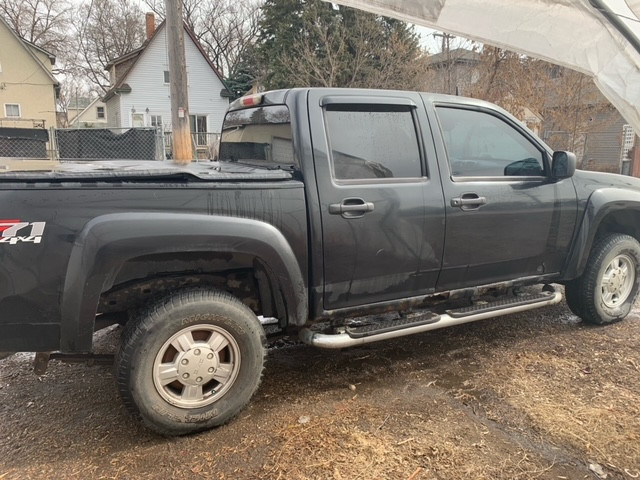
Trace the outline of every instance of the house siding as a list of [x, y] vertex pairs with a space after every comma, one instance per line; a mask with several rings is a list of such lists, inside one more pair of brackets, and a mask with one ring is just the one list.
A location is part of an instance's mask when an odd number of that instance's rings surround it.
[[5, 87], [0, 90], [0, 118], [5, 117], [5, 104], [20, 104], [20, 121], [12, 123], [12, 119], [3, 119], [3, 125], [10, 127], [23, 127], [30, 128], [44, 120], [46, 127], [56, 126], [55, 92], [53, 82], [44, 69], [50, 70], [51, 64], [47, 57], [47, 63], [42, 65], [30, 55], [26, 49], [2, 21], [0, 23], [0, 83]]
[[626, 122], [622, 116], [611, 106], [611, 109], [597, 114], [593, 120], [594, 126], [587, 133], [587, 138], [583, 163], [587, 166], [591, 164], [609, 168], [612, 171], [618, 172], [620, 167], [620, 158], [622, 147], [623, 137], [623, 126]]
[[[124, 127], [132, 126], [132, 113], [144, 115], [145, 125], [151, 125], [151, 115], [161, 115], [166, 132], [171, 130], [170, 86], [164, 83], [163, 71], [168, 70], [168, 62], [166, 28], [161, 28], [142, 53], [136, 64], [129, 73], [125, 81], [131, 88], [131, 93], [121, 94], [119, 111], [120, 115], [119, 124]], [[224, 86], [189, 37], [185, 34], [185, 52], [188, 78], [189, 114], [207, 115], [208, 132], [219, 133], [228, 104], [228, 100], [219, 96]], [[109, 123], [114, 116], [108, 111]]]
[[[78, 114], [72, 123], [76, 126], [83, 128], [105, 128], [108, 124], [108, 110], [106, 106], [102, 101], [94, 100], [88, 107]], [[104, 107], [105, 118], [99, 119], [97, 115], [97, 107]]]
[[106, 107], [107, 125], [109, 128], [120, 127], [120, 95], [115, 95], [106, 102]]

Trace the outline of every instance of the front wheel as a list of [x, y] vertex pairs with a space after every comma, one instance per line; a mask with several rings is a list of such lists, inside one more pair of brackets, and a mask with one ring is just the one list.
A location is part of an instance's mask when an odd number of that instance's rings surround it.
[[246, 405], [260, 383], [264, 362], [264, 332], [257, 318], [250, 309], [233, 296], [219, 291], [199, 289], [179, 292], [165, 298], [139, 317], [127, 323], [116, 362], [116, 373], [120, 394], [129, 411], [156, 432], [167, 435], [180, 435], [215, 427], [228, 421]]
[[581, 277], [567, 284], [565, 290], [568, 304], [573, 312], [587, 322], [595, 324], [608, 324], [624, 319], [630, 311], [637, 299], [640, 288], [640, 245], [636, 239], [630, 236], [622, 234], [612, 234], [602, 238], [595, 244], [589, 257], [587, 265]]

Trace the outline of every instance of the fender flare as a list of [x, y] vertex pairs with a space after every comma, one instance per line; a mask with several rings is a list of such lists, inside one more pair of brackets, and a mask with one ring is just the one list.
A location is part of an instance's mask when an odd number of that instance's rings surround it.
[[94, 322], [101, 293], [111, 287], [116, 274], [124, 263], [131, 259], [145, 255], [184, 252], [214, 252], [251, 254], [267, 267], [267, 273], [275, 290], [281, 292], [286, 308], [287, 320], [290, 325], [302, 324], [307, 321], [308, 309], [307, 286], [291, 246], [279, 230], [267, 223], [251, 219], [210, 215], [139, 212], [131, 213], [106, 214], [93, 219], [86, 224], [74, 243], [67, 268], [62, 295], [62, 317], [60, 347], [61, 351], [74, 352], [91, 351]]
[[565, 267], [564, 279], [569, 280], [579, 277], [584, 270], [595, 239], [596, 234], [602, 222], [609, 214], [625, 210], [634, 210], [640, 212], [640, 192], [627, 189], [611, 188], [603, 188], [593, 192], [588, 199], [581, 223], [574, 236], [573, 245]]

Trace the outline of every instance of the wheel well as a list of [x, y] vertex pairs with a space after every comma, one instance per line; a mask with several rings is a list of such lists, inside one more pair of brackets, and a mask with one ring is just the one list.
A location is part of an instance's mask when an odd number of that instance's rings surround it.
[[620, 210], [609, 214], [604, 218], [598, 227], [594, 239], [594, 243], [604, 236], [611, 233], [620, 233], [629, 235], [640, 241], [640, 211], [630, 210]]
[[101, 293], [97, 312], [103, 314], [130, 311], [144, 306], [153, 300], [178, 289], [198, 286], [213, 287], [232, 294], [259, 315], [286, 319], [282, 298], [276, 298], [277, 289], [272, 284], [266, 268], [257, 258], [246, 254], [199, 252], [180, 252], [169, 254], [142, 256], [128, 260], [113, 275], [108, 287]]

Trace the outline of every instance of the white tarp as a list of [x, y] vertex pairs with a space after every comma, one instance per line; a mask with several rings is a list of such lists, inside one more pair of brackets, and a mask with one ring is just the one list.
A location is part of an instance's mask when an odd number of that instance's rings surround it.
[[[640, 54], [629, 40], [629, 35], [640, 40], [640, 0], [599, 0], [613, 15], [615, 21], [592, 6], [588, 0], [342, 0], [331, 0], [335, 3], [357, 8], [458, 35], [549, 61], [590, 75], [599, 89], [634, 128], [640, 135]], [[619, 27], [620, 23], [627, 29], [624, 36]]]

